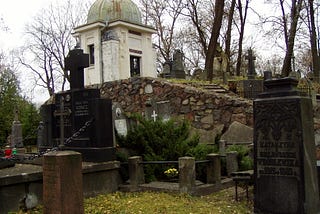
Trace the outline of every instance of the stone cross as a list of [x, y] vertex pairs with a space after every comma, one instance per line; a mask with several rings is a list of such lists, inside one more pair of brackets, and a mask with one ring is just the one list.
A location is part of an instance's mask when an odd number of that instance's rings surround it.
[[64, 108], [64, 98], [65, 97], [61, 96], [60, 105], [60, 110], [56, 110], [54, 113], [54, 116], [59, 116], [60, 118], [60, 146], [64, 146], [64, 116], [67, 116], [71, 114], [71, 110], [69, 108], [67, 109]]
[[257, 57], [253, 56], [253, 54], [251, 47], [248, 51], [248, 55], [244, 58], [248, 60], [248, 79], [254, 79], [256, 74], [255, 69], [254, 60], [256, 60], [256, 58]]
[[82, 49], [74, 49], [69, 51], [69, 53], [65, 60], [65, 69], [70, 71], [70, 88], [71, 90], [76, 89], [80, 89], [84, 88], [84, 68], [88, 67], [89, 65], [89, 54], [84, 54]]
[[153, 118], [154, 122], [155, 122], [158, 115], [156, 114], [155, 110], [153, 110], [153, 114], [150, 116]]

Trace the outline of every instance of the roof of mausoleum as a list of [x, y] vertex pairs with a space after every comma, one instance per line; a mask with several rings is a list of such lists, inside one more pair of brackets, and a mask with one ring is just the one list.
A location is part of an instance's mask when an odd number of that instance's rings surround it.
[[138, 8], [137, 5], [130, 0], [96, 0], [93, 4], [89, 10], [87, 20], [87, 24], [93, 23], [102, 20], [106, 22], [110, 22], [118, 20], [124, 21], [141, 25], [142, 23], [141, 17], [141, 13]]

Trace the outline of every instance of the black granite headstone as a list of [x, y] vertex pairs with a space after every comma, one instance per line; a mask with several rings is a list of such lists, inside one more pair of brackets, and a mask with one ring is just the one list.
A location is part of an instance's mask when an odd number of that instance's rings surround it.
[[83, 69], [89, 66], [89, 54], [84, 54], [82, 49], [74, 49], [69, 51], [69, 53], [65, 60], [65, 68], [70, 71], [70, 88], [71, 90], [76, 89], [80, 89], [84, 88], [84, 74]]
[[55, 109], [55, 105], [53, 104], [45, 104], [41, 106], [40, 111], [42, 119], [43, 125], [43, 134], [42, 139], [39, 143], [38, 146], [38, 150], [42, 151], [56, 146], [58, 145], [57, 142], [54, 142], [54, 136], [57, 136], [58, 134], [56, 129], [54, 126], [55, 123], [56, 125], [56, 119], [53, 115]]
[[65, 62], [67, 69], [70, 69], [70, 90], [68, 91], [55, 94], [55, 103], [50, 105], [43, 105], [42, 109], [42, 113], [44, 124], [44, 129], [45, 141], [42, 146], [43, 149], [59, 145], [61, 149], [81, 152], [83, 161], [96, 162], [115, 160], [115, 153], [112, 117], [112, 104], [111, 100], [100, 98], [100, 89], [84, 89], [83, 74], [84, 68], [88, 66], [88, 54], [83, 54], [83, 50], [75, 49], [70, 52]]
[[275, 80], [269, 80], [265, 82], [266, 92], [260, 94], [258, 99], [254, 101], [254, 187], [254, 212], [259, 213], [296, 214], [305, 213], [312, 214], [319, 213], [319, 194], [317, 173], [316, 168], [315, 147], [313, 125], [313, 117], [312, 104], [310, 98], [301, 96], [296, 89], [297, 84], [297, 80], [289, 78]]

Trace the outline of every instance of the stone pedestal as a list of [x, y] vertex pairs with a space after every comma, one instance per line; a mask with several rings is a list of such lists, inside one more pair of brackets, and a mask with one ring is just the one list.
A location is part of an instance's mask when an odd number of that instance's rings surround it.
[[130, 187], [131, 191], [134, 191], [138, 189], [139, 184], [141, 184], [145, 183], [144, 173], [143, 166], [141, 163], [142, 161], [142, 157], [140, 156], [134, 156], [129, 158], [128, 157], [129, 173], [130, 183]]
[[302, 97], [296, 89], [298, 81], [290, 78], [275, 80], [266, 80], [265, 85], [267, 91], [259, 95], [259, 98], [254, 101], [254, 161], [254, 213], [275, 213], [279, 214], [290, 213], [294, 214], [303, 213], [314, 214], [320, 212], [319, 207], [319, 198], [318, 181], [316, 167], [312, 104], [310, 98]]
[[80, 214], [84, 213], [83, 200], [82, 166], [81, 154], [73, 151], [59, 151], [57, 152], [51, 152], [44, 155], [43, 170], [43, 204], [44, 206], [43, 211], [45, 214], [62, 213], [60, 214], [75, 213]]
[[218, 154], [213, 154], [213, 153], [207, 155], [207, 160], [209, 160], [210, 161], [207, 167], [207, 183], [210, 184], [220, 184], [221, 180], [221, 164], [220, 155]]
[[237, 156], [238, 156], [238, 153], [235, 151], [231, 151], [226, 153], [226, 163], [227, 173], [229, 177], [233, 172], [237, 172], [239, 168]]
[[182, 157], [180, 158], [179, 159], [179, 187], [180, 193], [187, 193], [191, 194], [194, 191], [196, 174], [195, 171], [195, 159], [192, 157]]
[[218, 147], [219, 145], [219, 151], [220, 155], [225, 155], [226, 143], [228, 142], [225, 140], [219, 140], [218, 144], [219, 142]]

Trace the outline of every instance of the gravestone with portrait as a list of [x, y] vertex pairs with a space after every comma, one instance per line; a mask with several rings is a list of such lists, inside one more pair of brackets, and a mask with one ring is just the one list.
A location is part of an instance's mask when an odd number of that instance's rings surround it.
[[128, 132], [128, 120], [124, 112], [124, 111], [119, 103], [113, 103], [112, 109], [114, 122], [115, 131], [116, 131], [118, 135], [122, 136], [126, 136]]
[[303, 213], [314, 214], [320, 212], [319, 205], [319, 194], [317, 173], [316, 168], [315, 145], [314, 137], [312, 104], [310, 98], [298, 92], [297, 87], [298, 81], [291, 78], [286, 78], [282, 79], [265, 81], [266, 92], [260, 94], [258, 98], [254, 102], [254, 199], [254, 213], [275, 213], [279, 214], [290, 213], [294, 214]]
[[55, 94], [55, 103], [42, 106], [42, 113], [44, 125], [44, 139], [40, 149], [44, 149], [57, 146], [64, 150], [73, 150], [81, 153], [84, 161], [90, 161], [99, 162], [113, 160], [115, 159], [115, 153], [113, 129], [112, 116], [112, 100], [100, 98], [100, 90], [95, 88], [84, 88], [84, 68], [89, 66], [89, 58], [88, 54], [84, 54], [82, 49], [72, 49], [69, 53], [65, 61], [66, 69], [70, 71], [70, 90]]

